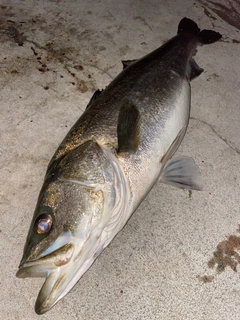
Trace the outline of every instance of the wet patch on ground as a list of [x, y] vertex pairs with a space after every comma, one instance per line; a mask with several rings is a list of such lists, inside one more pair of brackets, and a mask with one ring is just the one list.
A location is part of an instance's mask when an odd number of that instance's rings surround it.
[[[229, 235], [231, 236], [226, 236], [226, 240], [221, 241], [217, 246], [216, 250], [213, 252], [213, 256], [212, 257], [208, 262], [208, 267], [211, 269], [215, 269], [216, 275], [223, 272], [226, 268], [230, 267], [234, 272], [237, 272], [237, 268], [240, 263], [240, 236], [236, 235]], [[205, 283], [211, 282], [215, 279], [213, 275], [205, 275], [203, 276], [198, 276], [199, 280]], [[240, 234], [240, 224], [239, 227], [236, 231]]]
[[[30, 18], [24, 10], [16, 12], [14, 8], [10, 6], [0, 6], [0, 41], [6, 48], [7, 53], [10, 47], [15, 56], [11, 59], [7, 56], [3, 57], [3, 63], [1, 67], [6, 75], [8, 80], [15, 75], [31, 74], [37, 71], [48, 76], [48, 81], [41, 86], [46, 90], [56, 88], [58, 79], [62, 78], [61, 82], [65, 80], [66, 84], [71, 86], [72, 90], [76, 90], [82, 93], [89, 91], [94, 91], [98, 88], [92, 72], [89, 72], [89, 67], [96, 67], [92, 71], [100, 74], [103, 78], [107, 78], [107, 84], [111, 79], [106, 71], [102, 69], [98, 62], [98, 58], [95, 52], [100, 52], [106, 48], [101, 45], [101, 35], [93, 31], [88, 29], [84, 22], [80, 22], [77, 29], [75, 25], [71, 20], [71, 16], [66, 14], [60, 18], [58, 14], [48, 12], [47, 17], [40, 13], [36, 13]], [[89, 45], [89, 38], [94, 39], [93, 43], [96, 50], [90, 50]], [[78, 46], [72, 44], [78, 42]]]
[[209, 17], [212, 19], [217, 20], [213, 16], [208, 9], [209, 9], [230, 25], [240, 30], [240, 2], [237, 0], [227, 0], [223, 2], [225, 3], [218, 1], [207, 1], [201, 0], [199, 1], [203, 6], [204, 4], [204, 13]]

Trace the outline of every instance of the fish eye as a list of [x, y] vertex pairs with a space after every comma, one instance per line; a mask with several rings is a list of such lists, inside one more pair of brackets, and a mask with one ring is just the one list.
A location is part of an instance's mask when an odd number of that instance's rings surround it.
[[42, 214], [36, 219], [35, 224], [35, 231], [39, 234], [44, 234], [48, 233], [51, 229], [52, 225], [52, 217], [47, 214]]

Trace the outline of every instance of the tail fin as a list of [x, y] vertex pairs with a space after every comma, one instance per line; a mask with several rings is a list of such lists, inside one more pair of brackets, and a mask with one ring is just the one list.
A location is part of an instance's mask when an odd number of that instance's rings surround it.
[[185, 17], [180, 22], [178, 28], [178, 34], [181, 33], [190, 33], [196, 36], [202, 44], [210, 44], [214, 42], [219, 40], [222, 36], [220, 33], [214, 31], [208, 30], [204, 30], [200, 31], [200, 30], [195, 22]]

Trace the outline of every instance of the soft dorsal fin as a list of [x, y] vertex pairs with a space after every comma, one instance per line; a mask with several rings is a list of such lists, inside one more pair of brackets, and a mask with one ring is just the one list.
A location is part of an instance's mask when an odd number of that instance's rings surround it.
[[99, 89], [95, 91], [88, 104], [86, 108], [86, 109], [90, 107], [96, 100], [101, 94], [104, 90], [102, 90], [104, 89], [100, 90]]
[[141, 121], [140, 113], [137, 107], [131, 102], [126, 101], [122, 106], [119, 113], [117, 129], [118, 143], [118, 153], [127, 152], [133, 153], [137, 151], [139, 146], [140, 140], [140, 119]]

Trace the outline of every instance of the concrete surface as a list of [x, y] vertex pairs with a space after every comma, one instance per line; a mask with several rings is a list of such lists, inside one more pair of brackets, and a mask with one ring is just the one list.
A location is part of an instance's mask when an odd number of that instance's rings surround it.
[[[239, 16], [240, 8], [236, 1], [159, 1], [155, 0], [89, 1], [8, 1], [0, 0], [0, 113], [0, 162], [1, 177], [0, 238], [1, 247], [0, 306], [0, 319], [91, 319], [113, 320], [122, 319], [204, 320], [239, 319], [240, 309], [240, 279], [238, 270], [240, 234], [237, 230], [240, 222], [239, 210], [240, 158], [240, 72], [239, 63], [240, 49]], [[223, 38], [220, 42], [199, 49], [195, 60], [206, 70], [200, 77], [192, 82], [192, 110], [188, 132], [177, 154], [192, 156], [201, 170], [205, 185], [205, 191], [189, 193], [158, 183], [129, 222], [67, 296], [45, 315], [37, 316], [34, 312], [34, 303], [44, 279], [19, 279], [15, 277], [33, 212], [48, 162], [62, 139], [85, 108], [93, 92], [98, 88], [104, 88], [121, 70], [121, 60], [138, 58], [154, 49], [176, 34], [178, 23], [184, 15], [198, 22], [200, 28], [209, 28], [223, 33]]]

